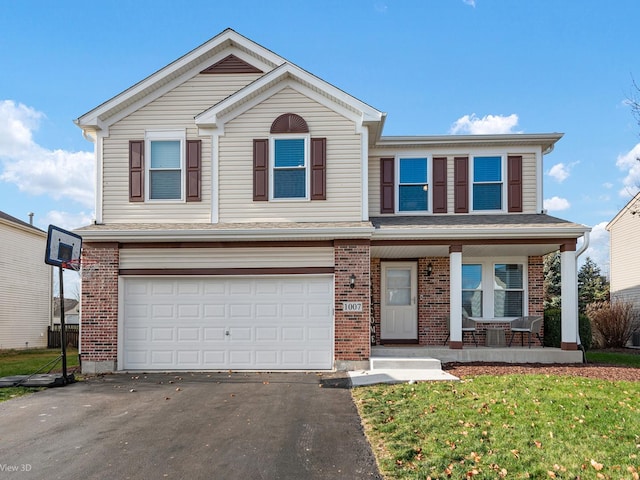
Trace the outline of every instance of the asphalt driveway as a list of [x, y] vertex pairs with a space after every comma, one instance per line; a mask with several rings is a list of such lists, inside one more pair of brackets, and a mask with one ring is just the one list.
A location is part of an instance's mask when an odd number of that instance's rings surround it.
[[289, 373], [194, 373], [190, 374], [119, 374], [97, 377], [61, 388], [54, 388], [0, 403], [0, 478], [28, 479], [112, 478], [125, 479], [380, 479], [378, 471], [344, 378], [339, 374]]

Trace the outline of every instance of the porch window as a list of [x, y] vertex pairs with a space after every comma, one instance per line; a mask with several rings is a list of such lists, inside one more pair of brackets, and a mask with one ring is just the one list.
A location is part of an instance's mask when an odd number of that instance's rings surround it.
[[428, 162], [427, 158], [399, 158], [399, 165], [398, 207], [399, 211], [428, 211]]
[[494, 264], [494, 313], [495, 317], [518, 317], [523, 315], [524, 305], [524, 297], [523, 264]]
[[473, 211], [503, 210], [503, 168], [501, 156], [473, 157], [473, 188], [472, 193]]
[[482, 279], [482, 272], [483, 268], [482, 264], [462, 264], [462, 304], [463, 310], [468, 316], [475, 317], [483, 317], [483, 302]]

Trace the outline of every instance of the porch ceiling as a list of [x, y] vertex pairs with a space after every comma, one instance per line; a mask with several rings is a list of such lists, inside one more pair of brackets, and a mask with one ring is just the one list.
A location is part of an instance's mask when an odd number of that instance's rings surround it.
[[[463, 257], [491, 257], [522, 256], [533, 256], [544, 255], [556, 251], [561, 246], [557, 243], [552, 244], [497, 244], [475, 245], [463, 245], [462, 249]], [[449, 244], [445, 245], [387, 245], [379, 246], [373, 245], [371, 248], [371, 257], [375, 258], [390, 259], [400, 259], [430, 257], [445, 257], [449, 256]]]

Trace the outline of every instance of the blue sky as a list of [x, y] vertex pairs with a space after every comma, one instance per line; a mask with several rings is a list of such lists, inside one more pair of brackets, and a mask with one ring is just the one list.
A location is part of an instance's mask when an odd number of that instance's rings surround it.
[[564, 137], [544, 160], [544, 198], [549, 214], [593, 227], [589, 255], [608, 273], [608, 236], [603, 227], [625, 205], [640, 185], [640, 129], [625, 101], [633, 94], [632, 78], [640, 79], [637, 33], [640, 4], [637, 0], [595, 1], [409, 0], [263, 1], [104, 1], [96, 5], [77, 1], [2, 0], [0, 8], [0, 210], [27, 221], [29, 212], [35, 212], [35, 225], [45, 230], [50, 223], [70, 229], [89, 224], [94, 216], [92, 146], [71, 121], [168, 64], [229, 27], [387, 114], [384, 135], [429, 135], [454, 133], [565, 133]]

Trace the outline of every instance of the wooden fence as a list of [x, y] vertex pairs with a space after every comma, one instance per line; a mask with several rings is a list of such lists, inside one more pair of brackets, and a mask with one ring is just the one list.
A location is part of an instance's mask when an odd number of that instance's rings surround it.
[[[61, 348], [61, 331], [60, 326], [61, 325], [57, 324], [52, 327], [50, 325], [48, 328], [48, 348]], [[65, 325], [65, 330], [66, 340], [67, 346], [78, 347], [79, 343], [79, 325]]]

